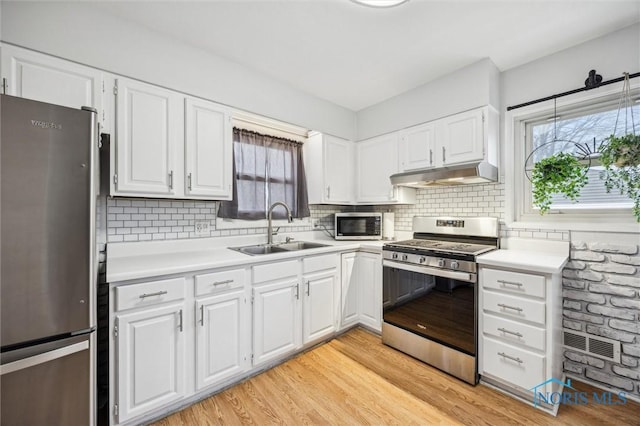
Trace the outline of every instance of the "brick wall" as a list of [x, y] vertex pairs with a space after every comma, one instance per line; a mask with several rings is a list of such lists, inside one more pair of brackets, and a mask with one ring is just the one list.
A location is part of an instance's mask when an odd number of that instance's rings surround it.
[[640, 398], [640, 257], [638, 245], [638, 236], [625, 234], [615, 235], [608, 234], [606, 239], [613, 242], [588, 241], [581, 240], [579, 235], [572, 235], [571, 248], [571, 260], [563, 272], [563, 327], [619, 341], [623, 344], [620, 363], [615, 363], [569, 350], [565, 351], [564, 369], [573, 375], [604, 384]]

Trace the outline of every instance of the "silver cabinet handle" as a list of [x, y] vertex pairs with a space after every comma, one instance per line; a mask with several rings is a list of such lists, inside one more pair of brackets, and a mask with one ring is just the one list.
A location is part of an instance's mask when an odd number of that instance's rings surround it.
[[200, 308], [200, 322], [201, 326], [204, 326], [204, 305], [201, 305]]
[[169, 174], [169, 188], [172, 189], [173, 189], [173, 170], [171, 170]]
[[442, 150], [443, 163], [446, 162], [446, 149], [443, 145]]
[[498, 328], [498, 330], [504, 333], [509, 334], [516, 336], [520, 338], [524, 336], [522, 334], [518, 332], [514, 332], [503, 328]]
[[153, 293], [146, 294], [146, 293], [139, 296], [140, 299], [144, 299], [148, 297], [159, 296], [163, 295], [168, 293], [168, 291], [161, 291]]
[[188, 177], [188, 189], [191, 190], [192, 190], [192, 173], [189, 173], [187, 177]]
[[327, 186], [327, 199], [330, 199], [330, 186]]
[[502, 280], [497, 280], [497, 282], [503, 284], [503, 286], [507, 285], [511, 285], [519, 287], [523, 287], [523, 283], [510, 281]]
[[514, 311], [522, 312], [523, 310], [522, 308], [516, 307], [511, 306], [503, 304], [499, 304], [496, 306], [502, 307], [503, 309], [507, 309], [516, 310]]
[[498, 352], [498, 355], [516, 362], [520, 364], [524, 361], [519, 358], [510, 356], [502, 352]]
[[429, 151], [430, 165], [434, 164], [433, 163], [433, 151], [431, 148]]
[[299, 289], [300, 285], [298, 282], [296, 285], [296, 291], [295, 295], [296, 299], [299, 299]]
[[181, 333], [183, 330], [183, 311], [181, 308], [179, 311], [179, 323], [178, 327]]
[[307, 281], [306, 285], [307, 287], [307, 296], [310, 296], [310, 281]]
[[233, 278], [228, 280], [221, 281], [215, 282], [214, 282], [210, 285], [217, 286], [226, 284], [230, 284], [234, 282]]

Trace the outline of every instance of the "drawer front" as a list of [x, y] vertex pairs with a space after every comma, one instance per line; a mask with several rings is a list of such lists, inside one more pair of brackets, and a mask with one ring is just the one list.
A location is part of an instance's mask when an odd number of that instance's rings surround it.
[[185, 278], [181, 277], [172, 279], [120, 286], [115, 288], [116, 308], [117, 311], [160, 304], [170, 301], [183, 299], [185, 292]]
[[330, 254], [328, 255], [323, 255], [304, 258], [302, 261], [303, 263], [303, 272], [305, 273], [318, 271], [337, 268], [338, 266], [338, 254]]
[[524, 345], [541, 351], [545, 351], [545, 336], [546, 332], [544, 328], [537, 327], [519, 322], [497, 317], [489, 314], [484, 313], [482, 317], [483, 323], [483, 334], [489, 335], [503, 339], [515, 344]]
[[212, 294], [231, 289], [243, 287], [245, 283], [245, 269], [234, 269], [236, 270], [231, 270], [199, 275], [195, 275], [195, 295], [198, 296]]
[[[545, 357], [492, 339], [484, 336], [482, 345], [483, 351], [483, 364], [481, 367], [481, 374], [489, 374], [520, 387], [529, 390], [548, 379], [545, 376]], [[543, 392], [542, 388], [538, 388], [538, 392]]]
[[276, 280], [290, 277], [297, 276], [299, 272], [299, 260], [293, 260], [291, 261], [286, 261], [274, 263], [252, 266], [252, 281], [254, 284]]
[[524, 295], [543, 298], [545, 297], [545, 276], [505, 271], [487, 268], [483, 268], [481, 274], [481, 284], [484, 288], [488, 288]]
[[543, 325], [545, 324], [545, 303], [541, 301], [537, 301], [484, 290], [482, 291], [483, 301], [483, 311], [497, 313], [505, 316], [516, 319], [529, 321]]

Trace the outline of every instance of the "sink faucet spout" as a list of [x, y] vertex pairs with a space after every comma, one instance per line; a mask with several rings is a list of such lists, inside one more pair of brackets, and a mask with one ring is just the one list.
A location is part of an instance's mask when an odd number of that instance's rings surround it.
[[268, 220], [267, 239], [267, 244], [270, 245], [273, 243], [273, 234], [272, 217], [272, 213], [275, 207], [279, 206], [283, 206], [286, 210], [288, 222], [291, 223], [293, 219], [292, 216], [291, 211], [287, 204], [283, 202], [277, 201], [272, 204], [269, 209], [267, 215]]

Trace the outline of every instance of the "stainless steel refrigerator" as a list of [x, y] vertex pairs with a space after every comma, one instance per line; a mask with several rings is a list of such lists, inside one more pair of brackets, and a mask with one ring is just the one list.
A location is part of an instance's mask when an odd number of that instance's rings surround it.
[[96, 112], [90, 109], [73, 109], [0, 94], [0, 240], [1, 353], [0, 358], [0, 422], [3, 426], [18, 425], [88, 425], [94, 423], [93, 343], [95, 339], [95, 288], [96, 284], [95, 223], [96, 169], [94, 165], [97, 148]]

